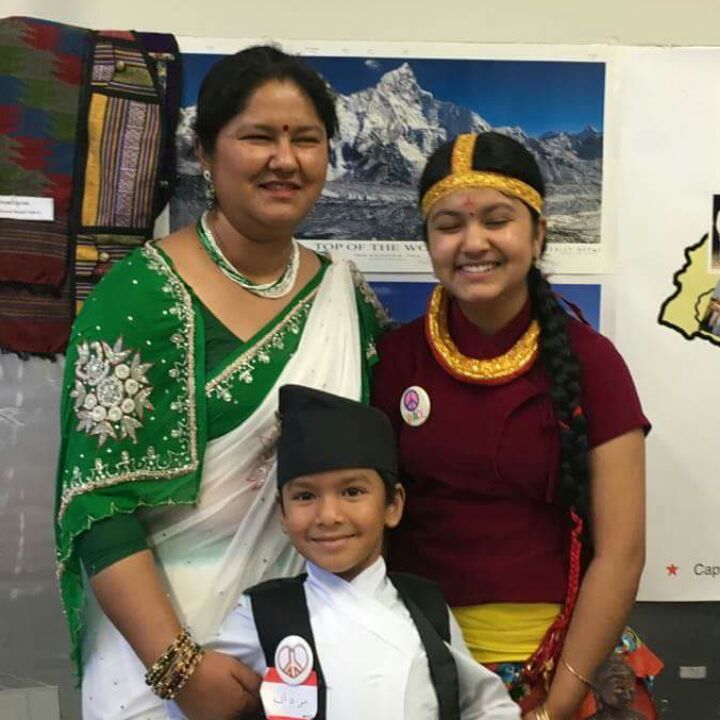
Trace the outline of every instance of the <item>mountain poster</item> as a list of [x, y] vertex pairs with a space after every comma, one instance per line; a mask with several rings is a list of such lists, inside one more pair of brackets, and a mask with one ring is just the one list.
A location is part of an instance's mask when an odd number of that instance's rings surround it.
[[[336, 93], [340, 130], [331, 145], [329, 176], [321, 198], [296, 235], [313, 248], [353, 256], [361, 270], [373, 272], [429, 272], [429, 264], [422, 239], [422, 227], [417, 204], [417, 182], [427, 157], [442, 143], [460, 133], [493, 130], [507, 134], [525, 144], [536, 155], [547, 183], [548, 253], [554, 259], [575, 252], [591, 259], [600, 248], [605, 66], [603, 62], [562, 61], [436, 59], [306, 56], [307, 61], [322, 74]], [[180, 120], [176, 134], [178, 183], [170, 208], [171, 230], [194, 221], [204, 208], [203, 182], [195, 155], [193, 126], [199, 81], [220, 55], [184, 52], [184, 86]], [[587, 273], [591, 266], [572, 269]]]

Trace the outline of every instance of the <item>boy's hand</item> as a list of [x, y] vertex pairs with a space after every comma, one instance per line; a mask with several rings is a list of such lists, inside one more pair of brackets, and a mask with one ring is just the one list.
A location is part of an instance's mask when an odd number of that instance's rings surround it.
[[186, 684], [178, 694], [175, 700], [189, 720], [232, 720], [255, 717], [260, 708], [259, 689], [261, 678], [248, 667], [229, 655], [213, 651], [206, 651], [205, 655]]

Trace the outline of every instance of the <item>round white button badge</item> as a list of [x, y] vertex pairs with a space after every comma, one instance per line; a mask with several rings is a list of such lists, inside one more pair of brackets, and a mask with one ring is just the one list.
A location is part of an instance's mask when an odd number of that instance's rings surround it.
[[405, 423], [413, 427], [417, 427], [426, 422], [430, 415], [431, 407], [430, 397], [425, 389], [419, 386], [410, 386], [403, 392], [400, 402], [400, 409], [402, 417]]
[[313, 652], [308, 642], [300, 636], [293, 635], [285, 637], [278, 645], [275, 654], [275, 668], [282, 681], [289, 685], [299, 685], [307, 680], [313, 669]]

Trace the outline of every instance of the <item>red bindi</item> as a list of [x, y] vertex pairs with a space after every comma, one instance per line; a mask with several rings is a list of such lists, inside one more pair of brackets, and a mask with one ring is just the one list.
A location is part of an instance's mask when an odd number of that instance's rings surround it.
[[461, 203], [463, 207], [474, 209], [476, 204], [474, 200], [473, 199], [468, 197]]
[[284, 126], [283, 124], [283, 131], [286, 132], [289, 130], [289, 125], [285, 124]]

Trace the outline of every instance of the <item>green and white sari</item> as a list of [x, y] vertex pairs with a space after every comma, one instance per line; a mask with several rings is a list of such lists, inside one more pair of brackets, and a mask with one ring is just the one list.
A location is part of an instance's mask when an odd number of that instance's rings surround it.
[[199, 301], [175, 272], [167, 256], [150, 243], [117, 265], [94, 291], [76, 322], [67, 356], [62, 407], [62, 442], [59, 466], [56, 520], [58, 575], [72, 637], [73, 654], [83, 675], [84, 718], [165, 718], [167, 707], [144, 686], [144, 667], [87, 591], [73, 541], [95, 522], [118, 513], [138, 513], [180, 618], [200, 643], [208, 642], [245, 588], [270, 577], [297, 574], [303, 562], [280, 531], [275, 493], [275, 460], [277, 388], [287, 382], [308, 385], [356, 399], [367, 398], [369, 372], [375, 358], [374, 341], [388, 321], [374, 295], [350, 262], [328, 262], [281, 314], [208, 374], [204, 365], [204, 327]]

